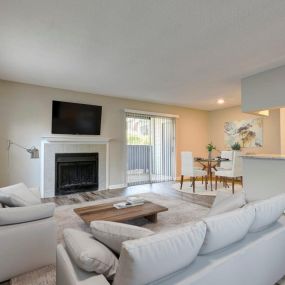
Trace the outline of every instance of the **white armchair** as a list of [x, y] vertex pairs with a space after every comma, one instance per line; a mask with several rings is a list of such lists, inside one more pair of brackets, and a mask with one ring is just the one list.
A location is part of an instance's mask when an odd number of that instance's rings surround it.
[[190, 177], [190, 180], [192, 177], [192, 181], [193, 191], [195, 194], [195, 186], [196, 178], [199, 177], [207, 177], [207, 171], [197, 168], [194, 167], [194, 160], [192, 152], [181, 152], [181, 182], [180, 189], [182, 189], [184, 180], [185, 175], [186, 176]]
[[217, 185], [219, 177], [228, 180], [226, 179], [230, 178], [232, 182], [232, 191], [234, 194], [235, 186], [235, 179], [237, 178], [241, 178], [242, 180], [242, 160], [240, 156], [240, 152], [238, 151], [233, 151], [233, 155], [232, 168], [230, 169], [218, 169], [215, 173], [216, 178], [215, 179], [215, 186], [217, 190]]
[[[53, 203], [47, 203], [45, 204], [35, 204], [30, 206], [14, 207], [0, 208], [0, 282], [8, 280], [14, 277], [50, 264], [55, 264], [56, 260], [56, 225], [53, 217], [55, 206]], [[38, 195], [36, 191], [33, 188], [33, 195]], [[3, 189], [7, 190], [8, 187], [0, 189], [0, 191]]]

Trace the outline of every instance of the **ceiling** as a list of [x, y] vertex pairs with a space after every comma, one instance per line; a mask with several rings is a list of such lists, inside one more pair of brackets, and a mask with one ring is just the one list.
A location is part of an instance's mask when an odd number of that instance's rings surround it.
[[79, 0], [0, 0], [0, 79], [9, 80], [39, 85], [147, 101], [186, 106], [207, 110], [218, 109], [217, 99], [224, 98], [226, 102], [222, 107], [234, 106], [240, 104], [240, 78], [277, 66], [285, 64], [285, 1], [279, 0]]

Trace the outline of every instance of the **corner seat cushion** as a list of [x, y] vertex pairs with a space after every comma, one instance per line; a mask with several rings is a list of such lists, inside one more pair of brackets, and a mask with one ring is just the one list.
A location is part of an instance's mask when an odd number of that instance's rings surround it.
[[13, 185], [2, 188], [0, 188], [0, 203], [2, 203], [10, 207], [21, 207], [33, 205], [41, 204], [41, 200], [40, 198], [36, 196], [34, 192], [29, 190], [25, 184], [21, 183]]
[[72, 259], [77, 265], [80, 268], [88, 272], [94, 272], [98, 274], [102, 274], [108, 279], [112, 279], [117, 271], [118, 263], [118, 259], [109, 249], [99, 242], [95, 240], [91, 234], [82, 231], [71, 229], [64, 229], [64, 239], [67, 251]]
[[121, 248], [123, 242], [129, 240], [137, 239], [149, 236], [154, 234], [154, 232], [148, 229], [136, 226], [121, 223], [105, 221], [93, 221], [90, 225], [91, 233], [93, 234], [94, 238], [104, 244], [115, 252], [120, 254]]
[[214, 216], [203, 219], [207, 227], [207, 231], [205, 239], [202, 247], [200, 251], [199, 255], [204, 255], [226, 247], [230, 245], [243, 239], [246, 235], [248, 233], [249, 229], [253, 222], [255, 217], [255, 209], [252, 207], [246, 207], [229, 212]]
[[273, 224], [281, 217], [284, 212], [285, 208], [285, 194], [281, 194], [268, 199], [254, 202], [247, 204], [246, 208], [247, 207], [250, 206], [255, 208], [255, 219], [252, 225], [249, 230], [251, 232], [256, 232], [261, 231], [265, 229]]
[[128, 241], [124, 242], [122, 248], [120, 257], [118, 270], [115, 277], [113, 285], [141, 285], [148, 284], [163, 277], [186, 267], [192, 263], [197, 256], [206, 234], [206, 226], [203, 222], [199, 222], [193, 225], [188, 225], [172, 231], [157, 234], [136, 240]]

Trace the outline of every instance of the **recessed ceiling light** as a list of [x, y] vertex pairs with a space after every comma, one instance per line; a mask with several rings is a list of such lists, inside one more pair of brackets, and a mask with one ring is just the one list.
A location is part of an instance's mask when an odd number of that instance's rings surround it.
[[220, 104], [224, 104], [225, 103], [224, 99], [218, 99], [217, 103]]

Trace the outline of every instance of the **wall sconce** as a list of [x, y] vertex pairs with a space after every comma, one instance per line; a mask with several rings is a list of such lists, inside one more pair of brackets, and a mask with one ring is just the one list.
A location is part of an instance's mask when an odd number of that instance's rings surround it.
[[8, 152], [10, 149], [12, 144], [13, 145], [14, 145], [20, 148], [25, 150], [30, 154], [30, 158], [33, 159], [38, 159], [39, 157], [39, 150], [34, 146], [30, 147], [32, 148], [27, 148], [11, 141], [12, 140], [8, 140]]

